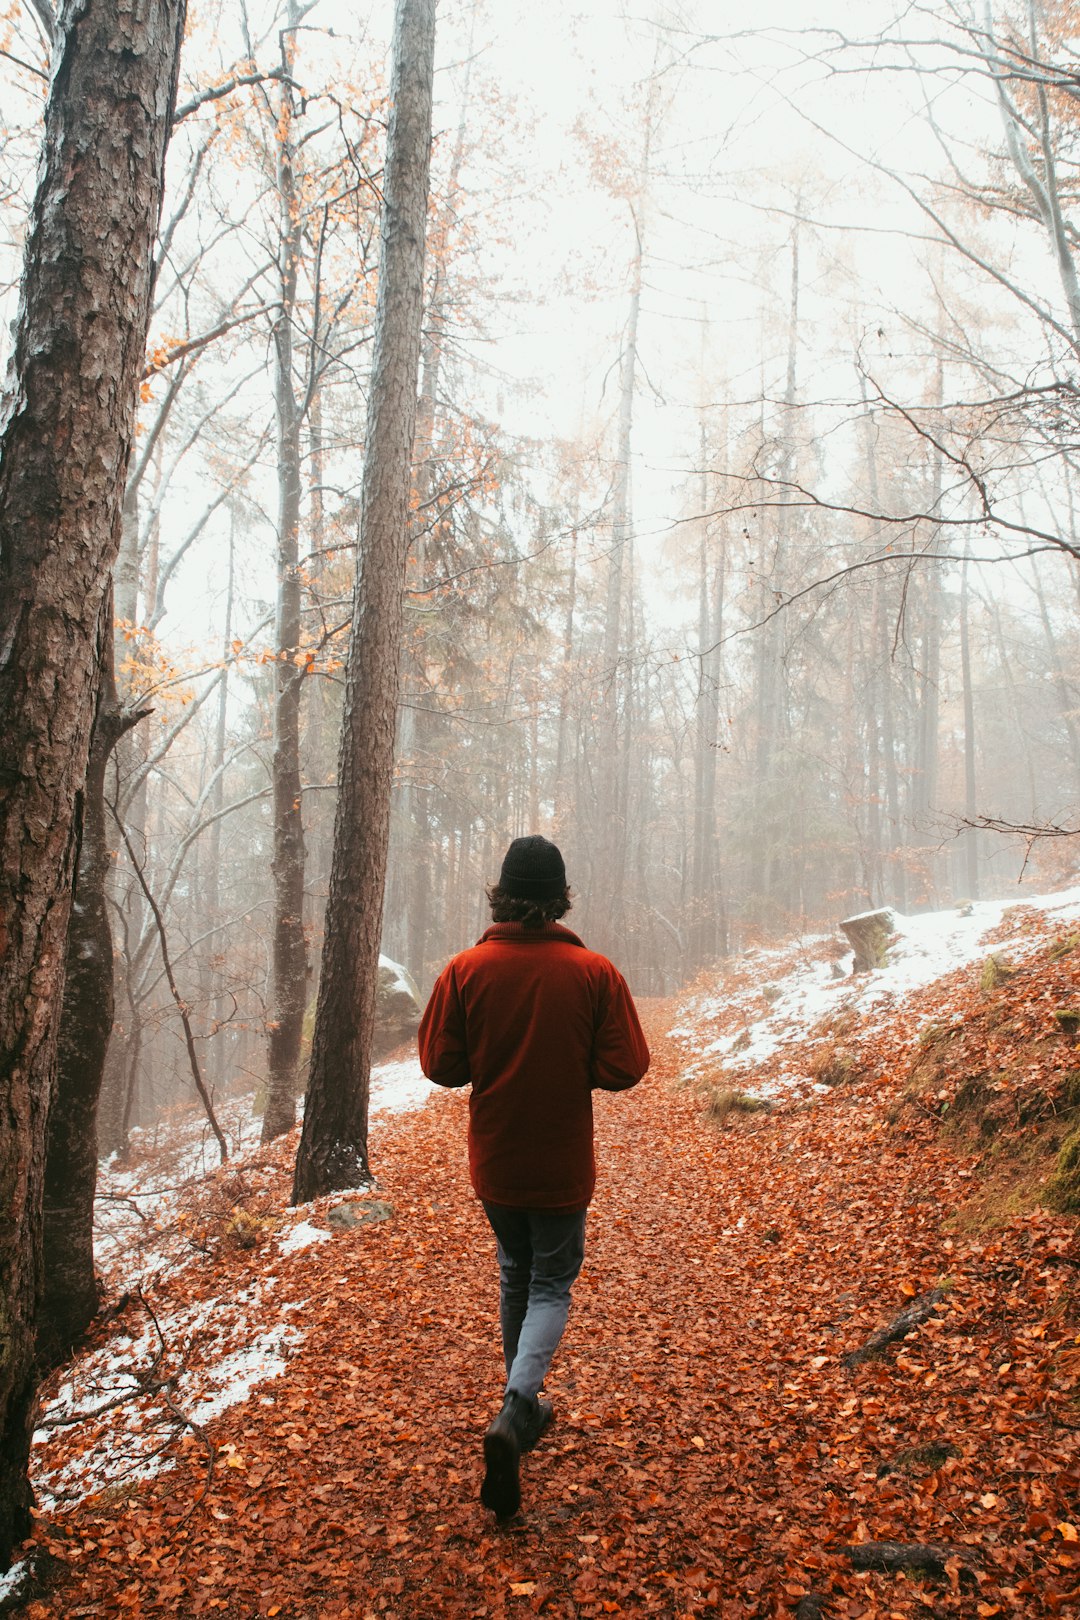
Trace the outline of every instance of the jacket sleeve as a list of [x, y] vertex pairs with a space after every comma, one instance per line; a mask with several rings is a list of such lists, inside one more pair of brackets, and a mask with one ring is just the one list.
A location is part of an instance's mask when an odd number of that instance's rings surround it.
[[453, 1088], [467, 1086], [471, 1080], [468, 1063], [463, 1005], [451, 962], [444, 970], [434, 985], [418, 1031], [418, 1045], [421, 1068], [426, 1076], [436, 1084]]
[[611, 967], [606, 997], [602, 997], [592, 1053], [592, 1085], [595, 1090], [616, 1091], [630, 1089], [648, 1072], [650, 1054], [628, 986], [616, 969]]

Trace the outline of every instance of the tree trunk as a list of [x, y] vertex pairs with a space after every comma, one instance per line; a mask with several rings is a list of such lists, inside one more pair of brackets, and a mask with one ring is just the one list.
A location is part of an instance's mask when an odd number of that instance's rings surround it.
[[757, 729], [753, 819], [756, 837], [753, 853], [760, 916], [774, 927], [789, 897], [783, 891], [784, 856], [791, 857], [790, 795], [776, 758], [787, 736], [789, 719], [786, 666], [787, 639], [784, 616], [774, 611], [789, 587], [790, 487], [797, 471], [796, 434], [797, 363], [799, 320], [800, 270], [799, 226], [797, 219], [792, 234], [786, 381], [779, 456], [775, 481], [777, 485], [775, 542], [771, 568], [762, 576], [761, 603], [764, 622], [757, 632], [755, 703]]
[[37, 1360], [43, 1372], [65, 1360], [96, 1314], [98, 1299], [93, 1250], [93, 1220], [97, 1167], [97, 1110], [114, 1012], [113, 950], [107, 891], [112, 863], [104, 788], [107, 763], [120, 737], [151, 711], [146, 709], [125, 713], [118, 703], [113, 675], [111, 611], [104, 611], [101, 622], [100, 651], [103, 667], [86, 777], [82, 839], [67, 944], [63, 1002], [59, 1033], [56, 1090], [48, 1121], [43, 1210], [44, 1287], [37, 1323]]
[[[618, 436], [613, 493], [611, 547], [607, 575], [601, 678], [604, 692], [602, 706], [605, 743], [599, 762], [597, 804], [599, 893], [595, 898], [597, 949], [614, 955], [624, 941], [623, 884], [627, 828], [619, 812], [620, 761], [619, 757], [620, 657], [622, 646], [625, 550], [629, 535], [631, 444], [643, 259], [641, 229], [635, 215], [635, 247], [626, 338], [622, 358]], [[647, 128], [645, 166], [647, 173], [649, 132]]]
[[711, 506], [707, 466], [708, 450], [704, 415], [700, 425], [701, 482], [699, 495], [702, 517], [699, 537], [697, 734], [695, 753], [695, 787], [693, 811], [690, 950], [687, 966], [692, 974], [721, 952], [726, 933], [717, 833], [717, 761], [720, 725], [720, 695], [723, 673], [721, 646], [726, 576], [726, 545], [722, 532], [717, 540], [710, 528], [708, 514]]
[[108, 575], [118, 548], [124, 488], [150, 304], [153, 240], [160, 212], [165, 147], [173, 109], [184, 8], [182, 0], [116, 6], [113, 0], [83, 0], [66, 8], [58, 27], [39, 181], [28, 231], [23, 286], [0, 451], [0, 730], [5, 740], [5, 765], [0, 781], [0, 1180], [4, 1217], [0, 1233], [0, 1566], [31, 1522], [27, 1468], [33, 1395], [33, 1322], [41, 1278], [41, 1216], [47, 1115], [54, 1083], [66, 936], [97, 680], [99, 626]]
[[[941, 529], [934, 524], [922, 547], [928, 559], [924, 571], [921, 653], [917, 684], [916, 762], [911, 795], [911, 823], [922, 844], [926, 890], [923, 903], [931, 907], [937, 903], [939, 889], [938, 870], [941, 864], [931, 826], [931, 818], [937, 807], [939, 760], [942, 602], [942, 569], [937, 560], [941, 550]], [[937, 447], [932, 454], [932, 472], [927, 509], [933, 521], [938, 516], [943, 492], [943, 455]], [[934, 404], [940, 411], [944, 394], [944, 368], [940, 358], [936, 370]]]
[[235, 507], [231, 510], [228, 549], [228, 566], [223, 637], [222, 668], [214, 730], [214, 746], [210, 766], [213, 776], [213, 785], [207, 808], [212, 819], [207, 836], [205, 896], [205, 914], [211, 930], [206, 949], [207, 1017], [209, 1040], [208, 1063], [212, 1084], [218, 1087], [226, 1077], [224, 1056], [225, 1040], [219, 1023], [225, 999], [225, 976], [222, 966], [226, 937], [222, 924], [221, 867], [222, 813], [224, 809], [225, 766], [229, 691], [229, 664], [232, 648], [235, 585], [236, 515]]
[[297, 661], [301, 632], [301, 583], [299, 565], [299, 535], [301, 484], [301, 428], [293, 377], [293, 326], [299, 258], [302, 248], [294, 166], [292, 69], [298, 12], [295, 0], [289, 0], [287, 26], [281, 33], [283, 81], [277, 137], [281, 307], [274, 329], [278, 500], [278, 590], [276, 640], [277, 655], [272, 774], [274, 908], [272, 970], [272, 1009], [269, 1030], [268, 1084], [261, 1140], [269, 1142], [293, 1128], [309, 966], [303, 917], [305, 856], [301, 803], [300, 706], [303, 675]]
[[968, 581], [969, 555], [965, 553], [961, 570], [960, 623], [961, 667], [964, 722], [964, 818], [966, 823], [963, 834], [967, 899], [976, 901], [979, 896], [978, 835], [974, 822], [977, 811], [976, 753], [974, 705], [970, 648], [970, 590]]
[[361, 503], [361, 533], [338, 774], [339, 785], [322, 966], [305, 1115], [293, 1189], [295, 1203], [369, 1179], [367, 1137], [370, 1060], [388, 840], [405, 571], [409, 537], [410, 460], [414, 434], [423, 291], [423, 270], [430, 152], [435, 0], [397, 0], [382, 225], [382, 243]]

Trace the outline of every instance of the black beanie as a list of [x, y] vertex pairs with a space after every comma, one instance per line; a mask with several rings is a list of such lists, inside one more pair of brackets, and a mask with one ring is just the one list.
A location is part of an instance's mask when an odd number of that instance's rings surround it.
[[540, 901], [560, 897], [566, 886], [566, 873], [562, 855], [555, 845], [539, 835], [515, 838], [510, 845], [503, 860], [498, 886], [508, 895], [515, 898]]

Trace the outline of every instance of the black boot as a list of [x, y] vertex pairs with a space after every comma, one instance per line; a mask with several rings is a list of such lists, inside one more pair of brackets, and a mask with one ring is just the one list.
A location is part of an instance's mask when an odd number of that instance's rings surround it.
[[528, 1416], [521, 1444], [522, 1453], [532, 1451], [553, 1420], [553, 1406], [550, 1401], [538, 1397], [535, 1403], [535, 1408]]
[[511, 1390], [506, 1396], [501, 1411], [489, 1426], [484, 1437], [485, 1476], [481, 1489], [481, 1502], [500, 1518], [509, 1518], [518, 1511], [521, 1499], [519, 1473], [519, 1464], [533, 1415], [533, 1404]]

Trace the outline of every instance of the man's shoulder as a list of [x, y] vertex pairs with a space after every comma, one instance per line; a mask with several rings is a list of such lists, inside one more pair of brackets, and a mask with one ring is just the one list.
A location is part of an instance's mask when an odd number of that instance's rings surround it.
[[619, 979], [619, 970], [607, 957], [587, 946], [580, 936], [561, 924], [549, 924], [542, 930], [524, 930], [513, 925], [492, 924], [477, 942], [453, 958], [451, 965], [459, 963], [462, 972], [479, 969], [486, 963], [520, 960], [522, 952], [528, 952], [528, 961], [558, 963], [560, 972], [570, 972], [584, 979]]

